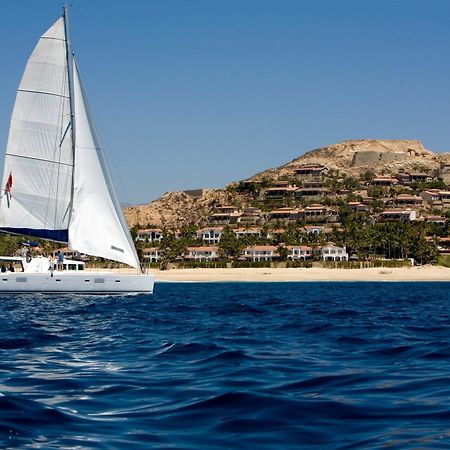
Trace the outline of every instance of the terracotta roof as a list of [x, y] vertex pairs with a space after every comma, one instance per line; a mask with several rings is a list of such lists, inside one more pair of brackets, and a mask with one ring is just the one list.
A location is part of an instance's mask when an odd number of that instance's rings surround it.
[[208, 227], [197, 230], [197, 233], [202, 233], [208, 231], [223, 231], [223, 227]]
[[269, 245], [261, 245], [257, 246], [250, 246], [246, 247], [246, 250], [252, 250], [256, 251], [263, 250], [270, 250], [274, 251], [278, 248], [277, 247]]
[[308, 246], [297, 246], [293, 245], [295, 246], [289, 245], [291, 246], [286, 246], [287, 249], [291, 250], [295, 248], [296, 248], [307, 251], [310, 250], [312, 251], [312, 247]]
[[162, 232], [162, 229], [158, 228], [151, 228], [149, 229], [138, 230], [137, 233], [138, 234], [142, 234], [152, 232]]
[[194, 247], [187, 247], [187, 250], [190, 251], [218, 251], [218, 247], [216, 246], [196, 246]]
[[276, 234], [281, 234], [285, 233], [286, 230], [284, 229], [274, 229], [270, 231], [269, 232], [269, 233]]

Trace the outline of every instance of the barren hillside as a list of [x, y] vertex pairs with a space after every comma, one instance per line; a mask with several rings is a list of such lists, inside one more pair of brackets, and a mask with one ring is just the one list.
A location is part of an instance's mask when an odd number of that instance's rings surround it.
[[215, 207], [228, 203], [232, 200], [231, 195], [224, 190], [216, 189], [201, 189], [194, 191], [168, 192], [160, 198], [146, 205], [132, 206], [125, 209], [125, 215], [130, 226], [138, 225], [142, 226], [153, 225], [160, 227], [179, 228], [185, 225], [201, 223], [202, 219], [207, 216], [213, 211]]

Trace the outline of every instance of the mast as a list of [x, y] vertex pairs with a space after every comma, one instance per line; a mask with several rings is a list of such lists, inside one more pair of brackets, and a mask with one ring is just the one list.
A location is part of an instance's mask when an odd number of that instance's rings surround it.
[[69, 94], [70, 122], [71, 126], [72, 160], [73, 166], [71, 188], [71, 197], [69, 211], [69, 224], [71, 219], [74, 191], [74, 178], [75, 156], [75, 118], [73, 100], [74, 97], [73, 92], [73, 54], [71, 48], [71, 44], [69, 30], [68, 10], [68, 6], [66, 3], [63, 8], [64, 29], [66, 42], [66, 54], [67, 70]]

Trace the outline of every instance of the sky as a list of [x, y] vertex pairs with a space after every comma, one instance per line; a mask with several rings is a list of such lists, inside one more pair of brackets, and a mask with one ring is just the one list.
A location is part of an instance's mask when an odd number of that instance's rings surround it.
[[[201, 188], [220, 188], [233, 181], [247, 178], [262, 170], [284, 164], [310, 150], [349, 139], [420, 139], [426, 148], [439, 152], [450, 151], [450, 0], [71, 0], [70, 31], [74, 50], [121, 201], [133, 204], [147, 203], [168, 191]], [[63, 0], [0, 0], [0, 146], [4, 150], [16, 92], [27, 59], [41, 34], [60, 16]]]

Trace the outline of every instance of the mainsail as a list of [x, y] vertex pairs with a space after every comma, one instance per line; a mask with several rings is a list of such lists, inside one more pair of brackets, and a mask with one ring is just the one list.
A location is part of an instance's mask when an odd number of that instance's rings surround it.
[[139, 267], [139, 260], [126, 222], [119, 204], [87, 104], [86, 98], [76, 65], [68, 50], [67, 28], [63, 16], [41, 37], [28, 62], [18, 91], [12, 116], [6, 154], [0, 200], [0, 231], [26, 235], [68, 243], [72, 250], [125, 263], [134, 267]]
[[43, 34], [29, 59], [18, 90], [12, 115], [6, 152], [0, 204], [0, 230], [66, 242], [68, 238], [69, 209], [71, 201], [71, 183], [73, 167], [73, 157], [67, 60], [66, 56], [67, 46], [63, 18], [59, 18], [47, 32]]

